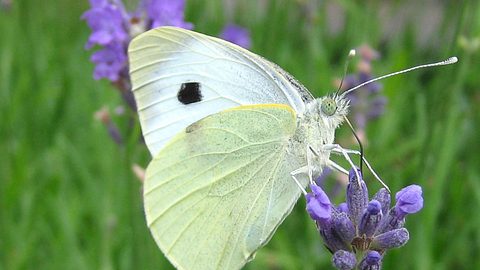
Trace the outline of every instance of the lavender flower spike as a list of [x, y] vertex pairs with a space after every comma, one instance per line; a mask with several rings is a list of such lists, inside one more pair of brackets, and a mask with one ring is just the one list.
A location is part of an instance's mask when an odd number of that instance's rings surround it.
[[355, 225], [359, 225], [359, 221], [368, 202], [368, 191], [365, 182], [360, 178], [360, 186], [359, 186], [355, 171], [356, 170], [362, 179], [361, 171], [357, 169], [352, 169], [349, 172], [349, 183], [347, 187], [346, 204], [347, 202], [348, 211], [350, 218]]
[[419, 185], [411, 185], [404, 188], [396, 193], [396, 198], [395, 213], [398, 219], [402, 219], [408, 214], [416, 213], [423, 208], [423, 204], [422, 189]]
[[307, 193], [306, 195], [307, 205], [306, 209], [312, 219], [321, 222], [330, 219], [331, 215], [331, 202], [326, 194], [319, 186], [312, 184], [310, 186], [312, 193]]
[[376, 251], [369, 251], [361, 262], [360, 264], [360, 268], [358, 269], [365, 270], [377, 270], [381, 269], [381, 262], [382, 256]]
[[335, 252], [332, 258], [332, 263], [334, 267], [340, 270], [349, 270], [353, 269], [356, 265], [356, 259], [355, 254], [352, 253], [347, 251], [341, 250], [337, 250], [339, 251]]
[[[318, 231], [326, 248], [333, 254], [332, 261], [334, 267], [341, 269], [381, 270], [383, 257], [389, 249], [401, 247], [409, 241], [409, 231], [403, 227], [405, 223], [405, 215], [419, 211], [423, 205], [422, 191], [420, 187], [415, 185], [408, 186], [396, 194], [396, 206], [389, 209], [391, 200], [389, 191], [383, 188], [378, 191], [372, 200], [368, 203], [368, 190], [359, 171], [352, 169], [349, 174], [349, 181], [346, 194], [346, 203], [342, 203], [337, 206], [332, 205], [329, 199], [321, 188], [314, 184], [311, 185], [311, 193], [306, 194], [308, 212], [315, 221]], [[363, 258], [359, 263], [355, 260], [359, 258]]]

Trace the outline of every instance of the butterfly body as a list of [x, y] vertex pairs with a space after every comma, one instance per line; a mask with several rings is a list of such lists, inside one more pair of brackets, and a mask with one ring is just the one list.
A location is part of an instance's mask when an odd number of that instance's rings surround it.
[[326, 166], [330, 156], [330, 151], [322, 150], [324, 145], [330, 145], [334, 143], [335, 130], [342, 124], [344, 118], [348, 113], [348, 101], [338, 97], [335, 100], [337, 107], [333, 115], [326, 115], [321, 108], [324, 100], [329, 97], [322, 97], [307, 102], [305, 112], [301, 115], [298, 116], [297, 125], [297, 131], [292, 141], [292, 149], [294, 149], [296, 155], [306, 161], [308, 158], [306, 152], [311, 151], [305, 147], [313, 149], [317, 155], [312, 156], [310, 165], [314, 177], [318, 176], [322, 173], [322, 169]]

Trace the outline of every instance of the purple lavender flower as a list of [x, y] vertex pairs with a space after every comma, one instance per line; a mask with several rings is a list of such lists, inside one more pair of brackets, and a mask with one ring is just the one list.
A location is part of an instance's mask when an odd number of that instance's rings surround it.
[[103, 46], [114, 43], [120, 44], [128, 40], [128, 35], [124, 24], [125, 18], [123, 17], [124, 11], [122, 6], [115, 5], [110, 3], [106, 0], [89, 0], [92, 8], [83, 14], [82, 17], [87, 23], [92, 30], [92, 33], [89, 38], [85, 48], [90, 49], [96, 44]]
[[119, 80], [119, 76], [122, 69], [126, 68], [127, 60], [126, 51], [125, 53], [126, 48], [120, 44], [115, 43], [104, 46], [104, 48], [94, 53], [90, 58], [92, 62], [96, 64], [94, 72], [94, 77], [97, 81], [102, 78], [106, 78], [111, 81], [115, 81]]
[[396, 193], [396, 205], [389, 211], [387, 216], [383, 219], [381, 224], [378, 229], [378, 232], [381, 233], [404, 227], [405, 217], [408, 214], [416, 213], [423, 207], [423, 203], [422, 190], [420, 186], [416, 185], [411, 185], [404, 188]]
[[[104, 48], [94, 53], [91, 59], [96, 65], [94, 73], [94, 79], [106, 78], [115, 83], [120, 87], [129, 87], [131, 82], [126, 71], [128, 67], [127, 58], [127, 48], [131, 39], [140, 33], [147, 30], [152, 27], [168, 25], [192, 29], [193, 25], [184, 21], [184, 0], [150, 0], [140, 1], [139, 8], [134, 12], [127, 12], [121, 0], [90, 0], [91, 9], [85, 12], [82, 17], [93, 31], [86, 44], [86, 48], [90, 50], [95, 44]], [[122, 93], [129, 92], [130, 89], [119, 89]], [[147, 17], [141, 14], [147, 14]]]
[[184, 22], [184, 14], [185, 0], [146, 0], [146, 4], [145, 4], [148, 16], [151, 20], [150, 28], [155, 28], [161, 26], [174, 26], [183, 28], [188, 29], [193, 29], [193, 24], [188, 22]]
[[[312, 192], [306, 195], [307, 203], [307, 211], [315, 222], [326, 247], [333, 254], [332, 263], [338, 269], [352, 269], [356, 267], [360, 269], [381, 269], [381, 261], [387, 250], [405, 245], [409, 239], [409, 232], [403, 227], [406, 215], [417, 212], [423, 207], [422, 189], [416, 185], [409, 186], [396, 193], [396, 205], [390, 209], [390, 195], [386, 189], [382, 188], [377, 192], [372, 200], [368, 203], [368, 191], [362, 178], [359, 185], [356, 177], [355, 168], [349, 171], [349, 183], [347, 187], [346, 202], [334, 207], [323, 190], [315, 184], [310, 186]], [[356, 266], [355, 257], [363, 259]]]
[[250, 34], [248, 30], [239, 26], [232, 24], [228, 24], [228, 25], [224, 27], [224, 28], [219, 36], [221, 38], [228, 41], [236, 44], [244, 48], [249, 49], [251, 45]]
[[307, 211], [311, 217], [313, 219], [317, 221], [322, 221], [330, 219], [332, 209], [331, 208], [331, 204], [329, 199], [325, 192], [317, 185], [312, 185], [310, 186], [312, 193], [306, 194], [307, 204]]
[[410, 185], [397, 192], [395, 197], [396, 199], [395, 211], [397, 218], [402, 219], [408, 214], [416, 213], [423, 208], [423, 204], [422, 189], [419, 185]]

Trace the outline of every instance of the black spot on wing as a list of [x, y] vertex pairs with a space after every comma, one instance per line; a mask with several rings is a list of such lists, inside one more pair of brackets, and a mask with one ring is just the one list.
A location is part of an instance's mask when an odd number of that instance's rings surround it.
[[182, 84], [179, 91], [177, 95], [178, 100], [183, 104], [185, 104], [185, 105], [201, 101], [203, 97], [200, 87], [200, 83], [196, 82], [188, 82]]

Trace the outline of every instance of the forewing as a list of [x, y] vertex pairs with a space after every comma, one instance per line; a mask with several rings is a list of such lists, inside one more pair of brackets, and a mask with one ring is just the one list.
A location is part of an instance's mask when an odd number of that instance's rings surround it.
[[144, 189], [144, 200], [147, 222], [158, 245], [171, 262], [180, 269], [238, 269], [251, 259], [257, 249], [266, 244], [275, 230], [291, 210], [300, 193], [289, 173], [301, 165], [299, 161], [287, 152], [289, 141], [296, 130], [296, 120], [294, 111], [286, 105], [258, 105], [256, 106], [242, 106], [209, 116], [193, 124], [176, 136], [161, 150], [148, 167]]
[[[187, 126], [208, 115], [236, 106], [249, 104], [280, 103], [289, 105], [298, 113], [304, 113], [304, 101], [313, 99], [311, 94], [290, 75], [277, 66], [258, 56], [234, 44], [198, 33], [174, 27], [161, 27], [142, 34], [133, 40], [129, 47], [129, 59], [132, 88], [135, 96], [144, 138], [153, 157], [169, 139]], [[185, 92], [188, 99], [183, 101], [179, 96], [179, 92], [185, 83], [198, 83], [198, 89], [194, 87]]]

